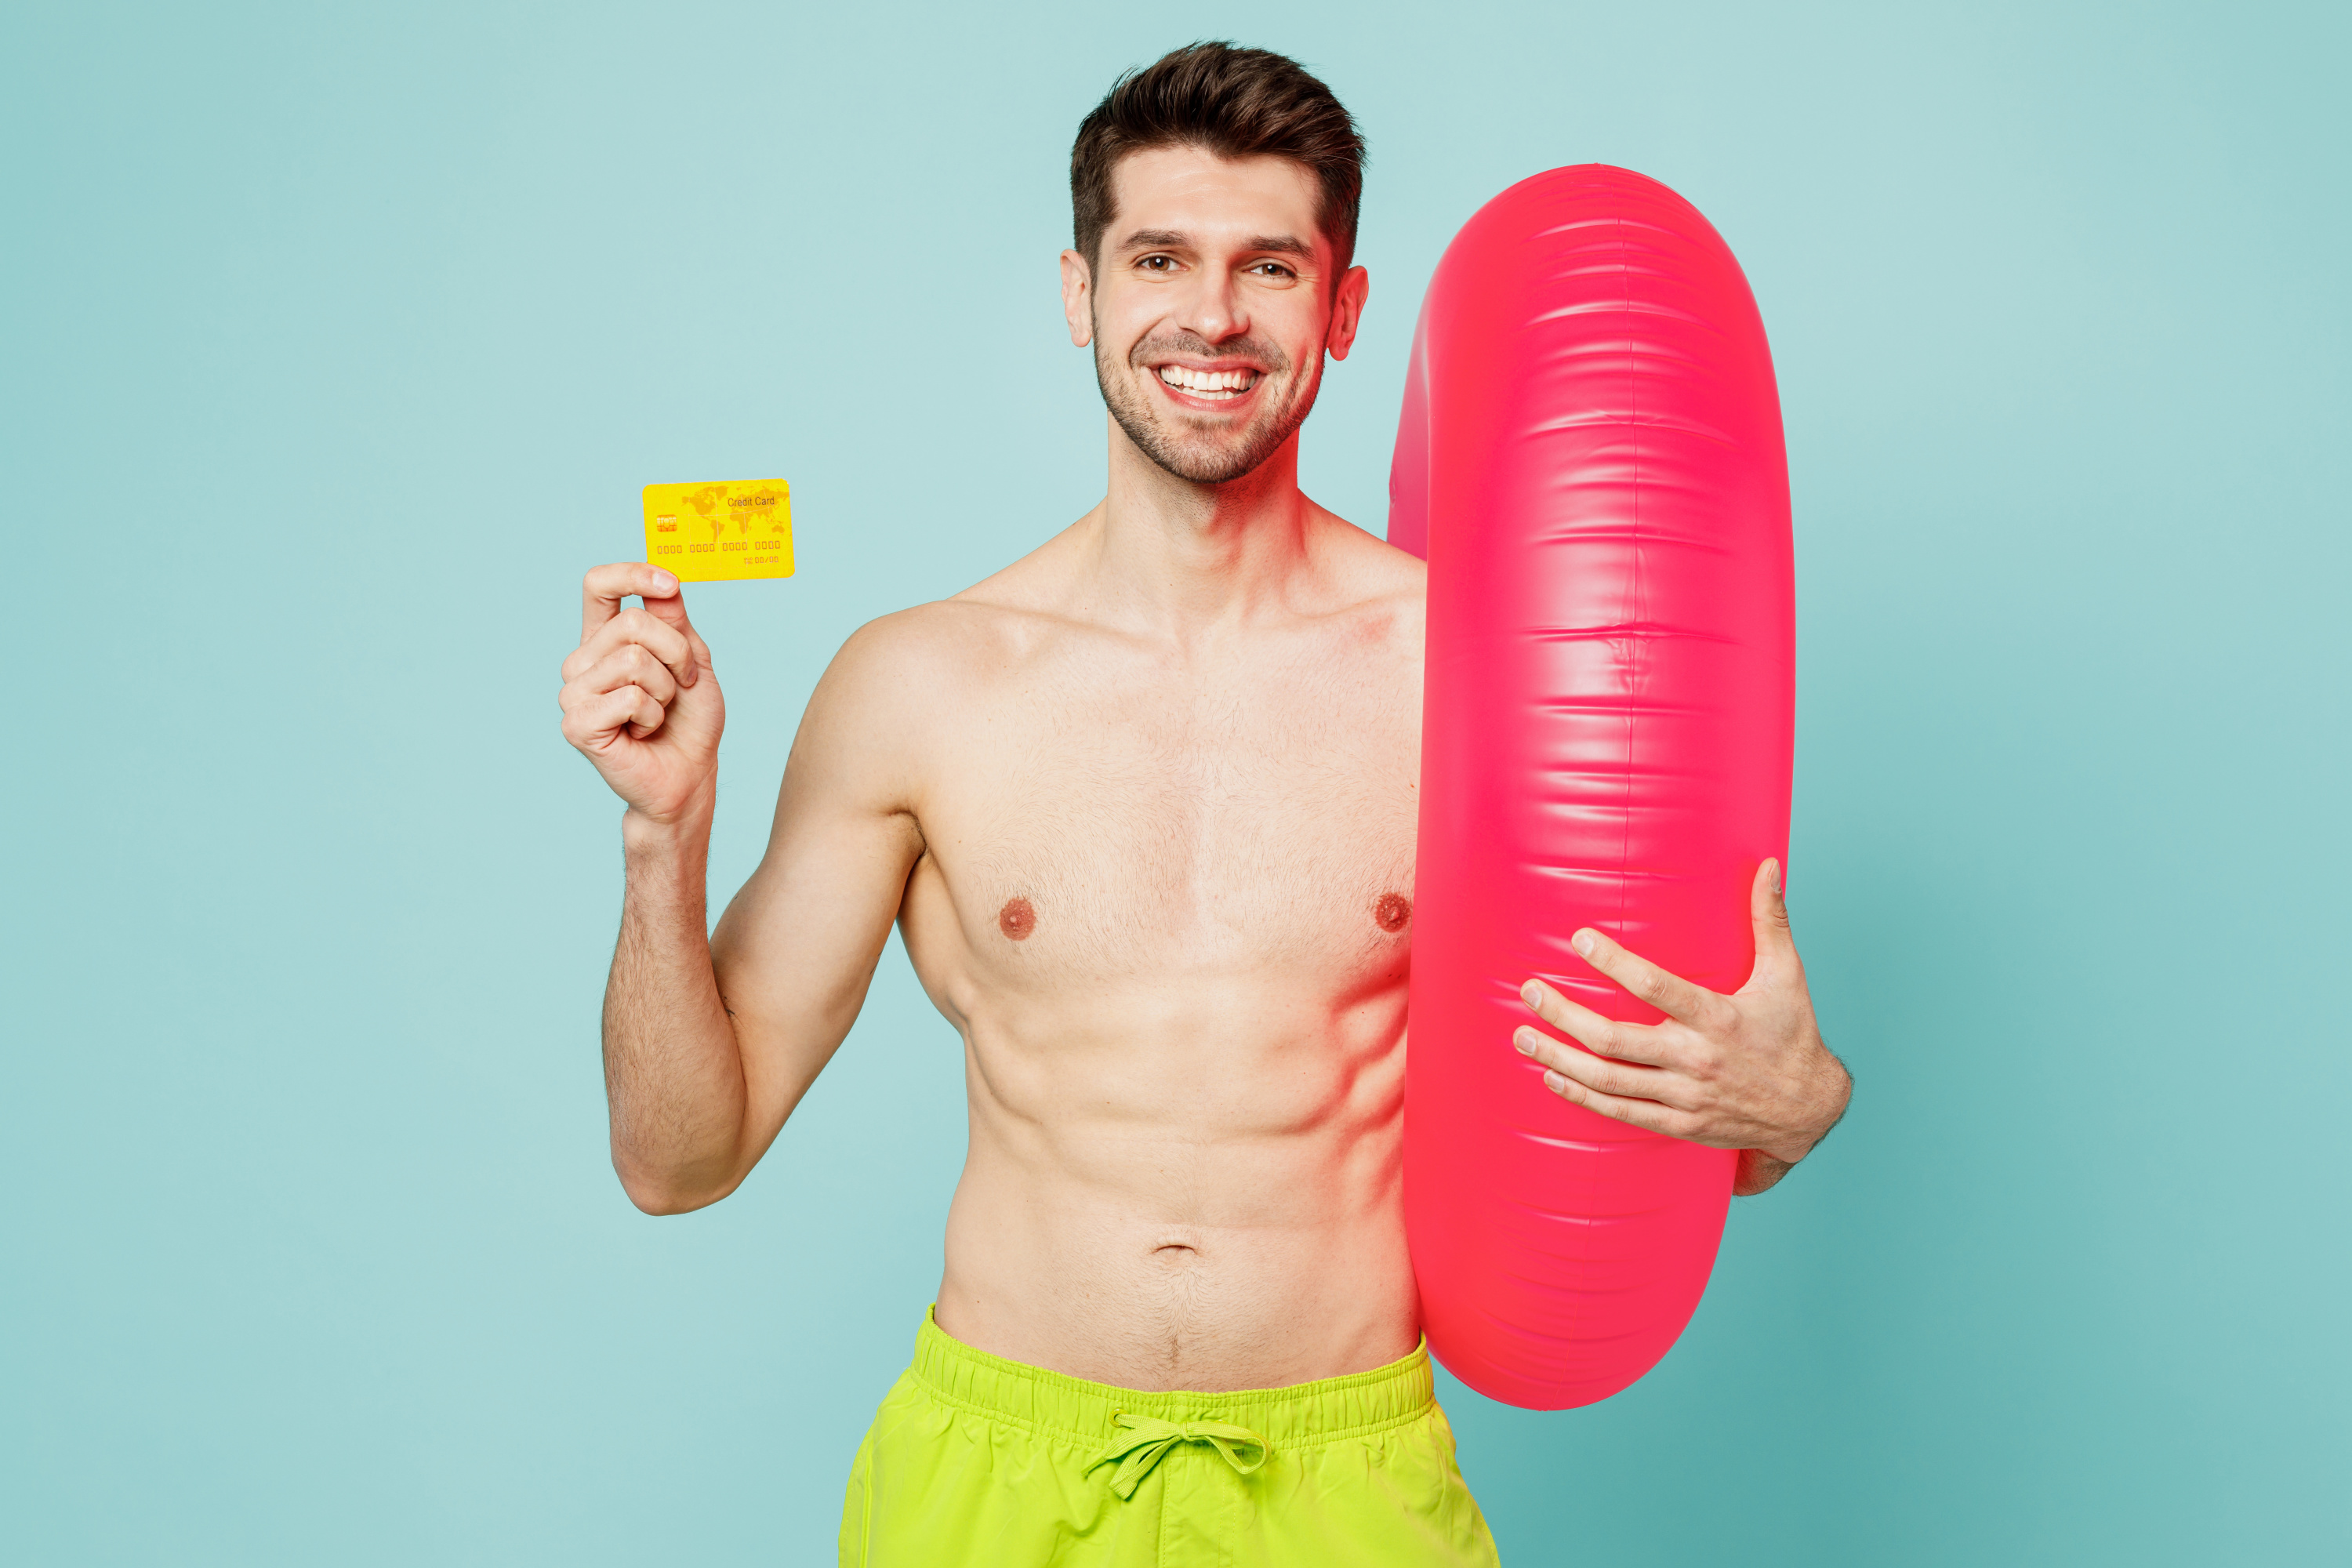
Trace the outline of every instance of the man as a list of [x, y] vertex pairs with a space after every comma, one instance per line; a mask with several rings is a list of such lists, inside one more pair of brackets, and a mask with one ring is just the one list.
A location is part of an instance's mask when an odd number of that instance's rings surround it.
[[[1032, 553], [962, 595], [877, 620], [849, 639], [813, 696], [786, 767], [767, 856], [707, 941], [703, 884], [723, 709], [712, 661], [667, 574], [633, 563], [588, 573], [583, 644], [563, 664], [564, 731], [623, 798], [627, 889], [604, 1026], [614, 1164], [633, 1201], [659, 1215], [715, 1203], [741, 1183], [851, 1026], [894, 919], [928, 993], [965, 1039], [971, 1128], [935, 1312], [855, 1462], [841, 1540], [845, 1563], [1491, 1563], [1495, 1552], [1432, 1395], [1400, 1205], [1400, 1142], [1418, 766], [1423, 576], [1420, 563], [1317, 506], [1297, 488], [1297, 436], [1328, 356], [1346, 357], [1366, 303], [1367, 273], [1351, 265], [1362, 142], [1327, 88], [1283, 57], [1213, 44], [1181, 50], [1121, 80], [1082, 126], [1072, 158], [1076, 243], [1060, 259], [1071, 342], [1091, 347], [1109, 416], [1109, 489], [1101, 504]], [[1679, 1016], [1653, 1029], [1613, 1026], [1531, 981], [1534, 1014], [1598, 1056], [1531, 1026], [1516, 1040], [1564, 1097], [1637, 1124], [1742, 1151], [1740, 1191], [1760, 1191], [1807, 1152], [1843, 1110], [1848, 1080], [1819, 1037], [1770, 866], [1757, 885], [1758, 977], [1729, 999], [1669, 980], [1595, 932], [1591, 961]]]

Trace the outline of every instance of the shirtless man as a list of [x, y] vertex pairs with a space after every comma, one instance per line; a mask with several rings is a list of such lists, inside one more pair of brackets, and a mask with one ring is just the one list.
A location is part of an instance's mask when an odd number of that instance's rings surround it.
[[[928, 994], [963, 1037], [971, 1110], [969, 1158], [951, 1206], [936, 1311], [856, 1459], [841, 1539], [844, 1563], [1491, 1563], [1495, 1552], [1432, 1397], [1400, 1203], [1400, 1149], [1421, 709], [1423, 567], [1299, 492], [1297, 442], [1328, 355], [1346, 357], [1366, 303], [1368, 275], [1351, 263], [1362, 144], [1328, 89], [1283, 57], [1206, 44], [1123, 79], [1082, 126], [1072, 163], [1076, 246], [1060, 258], [1071, 342], [1091, 347], [1109, 416], [1106, 499], [1031, 554], [956, 597], [884, 616], [851, 637], [815, 689], [789, 758], [765, 859], [707, 938], [705, 873], [723, 707], [712, 660], [667, 573], [624, 563], [587, 574], [583, 644], [563, 664], [563, 730], [623, 799], [627, 889], [604, 1022], [614, 1163], [631, 1199], [654, 1215], [713, 1204], [741, 1184], [852, 1026], [894, 920]], [[1771, 866], [1757, 882], [1758, 976], [1727, 999], [1664, 979], [1597, 933], [1591, 962], [1679, 1016], [1653, 1029], [1613, 1026], [1538, 986], [1533, 1014], [1598, 1057], [1530, 1026], [1516, 1040], [1570, 1100], [1743, 1155], [1738, 1190], [1760, 1192], [1808, 1152], [1843, 1110], [1848, 1080], [1819, 1037]]]

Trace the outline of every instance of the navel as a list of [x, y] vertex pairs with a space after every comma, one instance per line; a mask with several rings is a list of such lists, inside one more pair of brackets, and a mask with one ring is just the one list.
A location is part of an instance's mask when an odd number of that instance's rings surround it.
[[1410, 900], [1396, 892], [1388, 892], [1381, 896], [1374, 908], [1373, 914], [1376, 922], [1382, 931], [1392, 934], [1402, 931], [1411, 922], [1412, 907]]
[[1017, 942], [1026, 940], [1034, 930], [1036, 919], [1033, 906], [1027, 899], [1016, 896], [1006, 902], [1000, 910], [997, 922], [1001, 931], [1008, 939]]

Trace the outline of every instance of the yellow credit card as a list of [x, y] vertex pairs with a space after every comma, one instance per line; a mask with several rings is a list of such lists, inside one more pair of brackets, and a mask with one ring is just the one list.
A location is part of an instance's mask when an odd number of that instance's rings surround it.
[[642, 490], [646, 560], [687, 582], [792, 576], [794, 571], [789, 486], [780, 479], [763, 480], [648, 485]]

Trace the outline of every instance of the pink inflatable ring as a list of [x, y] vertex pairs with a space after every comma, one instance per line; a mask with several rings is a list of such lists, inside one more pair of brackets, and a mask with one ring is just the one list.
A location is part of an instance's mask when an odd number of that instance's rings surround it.
[[1694, 983], [1728, 993], [1745, 982], [1753, 961], [1748, 889], [1762, 858], [1785, 858], [1792, 744], [1792, 566], [1785, 450], [1769, 350], [1742, 270], [1705, 217], [1664, 185], [1623, 169], [1588, 164], [1545, 173], [1510, 188], [1473, 216], [1441, 259], [1420, 318], [1392, 472], [1390, 540], [1428, 561], [1427, 663], [1404, 1150], [1407, 1222], [1427, 1333], [1435, 1353], [1471, 1387], [1519, 1406], [1557, 1409], [1601, 1400], [1639, 1378], [1674, 1344], [1703, 1294], [1720, 1237], [1737, 1155], [1631, 1128], [1560, 1100], [1510, 1042], [1531, 1019], [1518, 987], [1534, 975], [1607, 1016], [1646, 1023], [1658, 1017], [1572, 953], [1569, 939], [1588, 925]]

